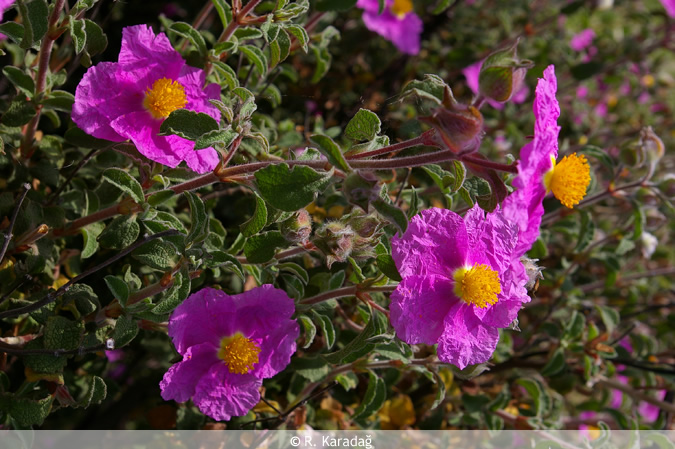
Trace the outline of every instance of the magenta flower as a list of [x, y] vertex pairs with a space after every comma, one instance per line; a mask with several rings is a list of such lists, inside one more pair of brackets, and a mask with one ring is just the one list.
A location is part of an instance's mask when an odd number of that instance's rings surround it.
[[182, 361], [172, 366], [165, 374], [160, 384], [162, 398], [183, 403], [192, 397], [194, 402], [203, 413], [217, 420], [228, 420], [233, 416], [242, 416], [257, 404], [260, 398], [259, 390], [263, 379], [273, 377], [287, 366], [296, 350], [295, 340], [299, 337], [299, 327], [296, 321], [291, 319], [295, 309], [293, 300], [289, 298], [285, 292], [270, 285], [263, 285], [252, 290], [232, 296], [215, 289], [205, 288], [193, 294], [174, 310], [170, 318], [168, 331], [176, 349], [183, 357]]
[[[13, 5], [15, 0], [0, 0], [0, 23], [2, 22], [3, 18], [4, 12], [8, 9]], [[4, 34], [0, 33], [0, 40], [7, 38]]]
[[[480, 70], [484, 61], [483, 59], [463, 69], [462, 72], [466, 79], [467, 85], [476, 96], [479, 92], [479, 80]], [[510, 100], [517, 104], [525, 102], [529, 94], [529, 88], [523, 82], [516, 92], [512, 96]], [[488, 98], [487, 101], [492, 107], [499, 110], [503, 109], [504, 105], [503, 103]]]
[[672, 18], [675, 18], [675, 0], [660, 0], [660, 1], [665, 9], [668, 16]]
[[363, 21], [368, 29], [377, 33], [393, 43], [401, 52], [413, 55], [418, 54], [420, 49], [420, 37], [423, 27], [422, 20], [414, 13], [412, 0], [385, 0], [386, 4], [383, 13], [379, 14], [379, 0], [358, 0], [356, 6], [364, 10], [363, 17]]
[[557, 82], [552, 64], [544, 72], [544, 78], [539, 79], [535, 93], [534, 110], [535, 118], [534, 139], [521, 149], [518, 165], [518, 175], [513, 179], [514, 192], [506, 198], [503, 204], [504, 215], [509, 221], [518, 225], [519, 231], [518, 243], [516, 252], [522, 255], [529, 250], [539, 234], [539, 229], [544, 211], [542, 202], [547, 193], [551, 192], [566, 206], [571, 208], [585, 196], [590, 180], [590, 168], [585, 156], [573, 154], [556, 163], [558, 151], [558, 137], [560, 129], [556, 122], [561, 112], [556, 98]]
[[593, 29], [588, 28], [574, 35], [570, 41], [570, 46], [573, 50], [578, 52], [582, 51], [587, 48], [591, 45], [596, 35]]
[[183, 108], [207, 114], [216, 120], [220, 120], [220, 111], [208, 101], [221, 98], [218, 84], [210, 84], [204, 88], [205, 74], [202, 70], [188, 66], [163, 33], [156, 35], [146, 24], [124, 28], [121, 50], [118, 63], [103, 62], [91, 67], [85, 74], [76, 91], [72, 114], [73, 121], [82, 129], [94, 137], [118, 142], [130, 139], [142, 155], [169, 167], [175, 167], [184, 160], [190, 169], [198, 173], [204, 173], [213, 170], [219, 161], [219, 154], [212, 148], [194, 151], [194, 142], [175, 135], [159, 136], [159, 130], [162, 122], [172, 111]]
[[[530, 300], [525, 289], [526, 277], [522, 265], [514, 253], [517, 237], [517, 227], [506, 220], [499, 210], [487, 215], [476, 205], [463, 218], [449, 210], [434, 208], [423, 211], [412, 219], [406, 233], [400, 238], [392, 238], [392, 256], [403, 279], [391, 296], [391, 321], [399, 338], [410, 344], [438, 344], [437, 352], [440, 360], [461, 367], [487, 361], [495, 350], [499, 337], [498, 328], [508, 327], [516, 317], [522, 303]], [[520, 264], [520, 271], [511, 269], [512, 265]]]

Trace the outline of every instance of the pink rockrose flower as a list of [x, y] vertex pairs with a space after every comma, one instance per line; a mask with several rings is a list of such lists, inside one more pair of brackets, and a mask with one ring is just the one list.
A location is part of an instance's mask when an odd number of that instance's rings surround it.
[[[0, 0], [0, 23], [2, 22], [3, 18], [4, 12], [8, 9], [14, 4], [15, 0]], [[0, 33], [0, 40], [7, 38], [4, 34]]]
[[672, 18], [675, 18], [675, 0], [660, 0], [661, 3], [665, 9], [668, 16]]
[[363, 17], [363, 21], [368, 29], [377, 33], [394, 44], [403, 53], [414, 55], [418, 54], [420, 50], [420, 38], [423, 28], [422, 20], [414, 13], [413, 4], [412, 0], [385, 0], [385, 8], [381, 15], [379, 12], [379, 0], [358, 0], [356, 6], [364, 10]]
[[558, 152], [558, 137], [560, 129], [557, 123], [560, 112], [559, 104], [556, 98], [557, 84], [553, 65], [544, 70], [544, 78], [539, 79], [535, 93], [534, 110], [535, 117], [534, 138], [521, 149], [517, 175], [512, 182], [515, 191], [505, 199], [503, 206], [504, 216], [511, 222], [517, 224], [519, 231], [518, 243], [516, 252], [522, 254], [529, 250], [539, 235], [539, 229], [544, 211], [542, 202], [547, 193], [551, 192], [566, 206], [571, 208], [585, 196], [590, 180], [590, 168], [585, 156], [573, 154], [556, 163]]
[[574, 35], [570, 41], [570, 46], [573, 50], [578, 52], [582, 51], [587, 48], [591, 45], [596, 35], [593, 29], [588, 28]]
[[219, 290], [205, 288], [193, 294], [174, 310], [169, 321], [168, 332], [176, 349], [183, 357], [182, 361], [172, 366], [165, 374], [160, 384], [163, 399], [184, 402], [192, 398], [196, 406], [206, 415], [220, 421], [244, 415], [259, 402], [262, 379], [273, 377], [287, 366], [296, 350], [296, 340], [299, 335], [299, 325], [291, 317], [295, 310], [294, 302], [285, 292], [267, 284], [240, 294], [231, 296]]
[[392, 256], [403, 279], [391, 296], [391, 322], [399, 338], [410, 344], [438, 344], [437, 354], [440, 360], [461, 367], [488, 361], [495, 349], [499, 338], [498, 328], [508, 327], [516, 317], [522, 303], [530, 301], [524, 286], [524, 269], [519, 272], [511, 270], [518, 229], [504, 218], [499, 209], [487, 215], [476, 205], [463, 218], [450, 210], [435, 208], [425, 210], [413, 218], [404, 236], [392, 238]]
[[[479, 80], [480, 70], [484, 61], [483, 59], [463, 69], [461, 73], [465, 76], [467, 85], [476, 96], [479, 92]], [[529, 94], [529, 88], [523, 82], [516, 92], [512, 96], [510, 100], [511, 101], [518, 104], [525, 102]], [[499, 102], [492, 99], [488, 98], [486, 102], [494, 108], [500, 110], [504, 108], [504, 103]]]
[[220, 98], [220, 88], [216, 83], [205, 86], [205, 73], [200, 69], [188, 66], [163, 33], [156, 35], [146, 24], [124, 28], [118, 63], [102, 62], [88, 69], [77, 88], [71, 118], [79, 127], [92, 136], [116, 142], [131, 140], [141, 154], [154, 161], [170, 167], [175, 167], [184, 160], [190, 169], [198, 173], [205, 173], [214, 169], [220, 160], [216, 149], [210, 148], [194, 151], [194, 142], [175, 135], [159, 136], [162, 121], [172, 112], [182, 108], [206, 114], [220, 121], [220, 111], [208, 101]]

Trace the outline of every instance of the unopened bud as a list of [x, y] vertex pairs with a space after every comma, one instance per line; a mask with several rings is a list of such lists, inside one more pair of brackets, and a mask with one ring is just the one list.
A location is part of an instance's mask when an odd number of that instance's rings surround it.
[[499, 102], [506, 102], [520, 89], [528, 69], [534, 66], [533, 61], [519, 59], [517, 55], [517, 49], [518, 41], [514, 45], [508, 48], [496, 51], [487, 57], [481, 67], [479, 78], [479, 91], [484, 96]]
[[348, 222], [350, 227], [362, 238], [372, 238], [381, 226], [381, 221], [374, 215], [370, 215], [352, 214]]
[[443, 106], [433, 109], [431, 116], [424, 117], [420, 117], [420, 120], [432, 126], [437, 132], [433, 137], [436, 143], [449, 149], [455, 153], [461, 153], [466, 152], [463, 150], [472, 151], [480, 141], [481, 135], [483, 128], [483, 119], [482, 115], [478, 109], [472, 106], [459, 103], [455, 100], [451, 90], [446, 85], [444, 93]]
[[652, 127], [649, 126], [642, 129], [640, 133], [640, 142], [647, 159], [650, 163], [655, 164], [662, 158], [665, 152], [665, 147], [662, 140], [654, 133]]
[[354, 172], [347, 176], [343, 182], [342, 190], [346, 198], [350, 203], [360, 207], [365, 211], [368, 212], [369, 203], [379, 198], [379, 193], [381, 188], [375, 175], [371, 172], [366, 172], [362, 173]]
[[305, 243], [311, 234], [312, 226], [312, 219], [308, 211], [303, 208], [295, 213], [291, 217], [279, 224], [279, 227], [283, 237], [290, 242], [297, 243]]
[[351, 227], [339, 221], [331, 222], [325, 224], [316, 231], [313, 242], [316, 247], [323, 252], [327, 260], [327, 265], [329, 269], [334, 262], [344, 262], [351, 255], [354, 244], [354, 237], [355, 233]]
[[658, 188], [663, 194], [669, 198], [675, 198], [675, 174], [669, 173], [664, 176], [663, 180], [658, 183]]

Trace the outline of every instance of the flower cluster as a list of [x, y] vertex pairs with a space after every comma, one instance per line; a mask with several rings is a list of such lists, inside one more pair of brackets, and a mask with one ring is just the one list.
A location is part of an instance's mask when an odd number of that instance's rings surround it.
[[91, 67], [86, 73], [76, 90], [72, 119], [78, 126], [92, 136], [116, 142], [131, 140], [141, 154], [154, 161], [170, 167], [175, 167], [184, 160], [190, 169], [198, 173], [204, 173], [214, 169], [220, 159], [217, 151], [211, 148], [194, 151], [194, 142], [175, 135], [163, 136], [159, 134], [161, 123], [171, 112], [182, 108], [207, 114], [216, 120], [220, 120], [220, 111], [208, 101], [220, 98], [220, 87], [216, 84], [205, 85], [205, 74], [202, 70], [186, 65], [180, 54], [172, 47], [165, 34], [156, 35], [146, 24], [124, 28], [118, 63], [103, 62]]
[[233, 297], [219, 290], [207, 288], [193, 294], [174, 310], [169, 323], [169, 335], [183, 360], [169, 368], [160, 384], [162, 397], [166, 400], [186, 401], [191, 398], [203, 413], [217, 420], [228, 420], [233, 416], [243, 416], [259, 402], [262, 379], [274, 376], [287, 366], [296, 349], [295, 341], [299, 335], [299, 327], [296, 321], [291, 319], [295, 309], [293, 301], [284, 292], [269, 285], [264, 285]]

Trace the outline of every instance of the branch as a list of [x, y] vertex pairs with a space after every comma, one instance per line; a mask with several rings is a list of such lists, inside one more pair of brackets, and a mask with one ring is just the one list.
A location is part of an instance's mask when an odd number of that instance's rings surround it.
[[22, 185], [23, 191], [20, 195], [16, 206], [14, 211], [7, 231], [4, 235], [4, 240], [3, 245], [1, 250], [0, 248], [0, 264], [4, 257], [9, 244], [13, 236], [12, 232], [20, 209], [27, 193], [31, 188], [30, 184], [26, 183]]

